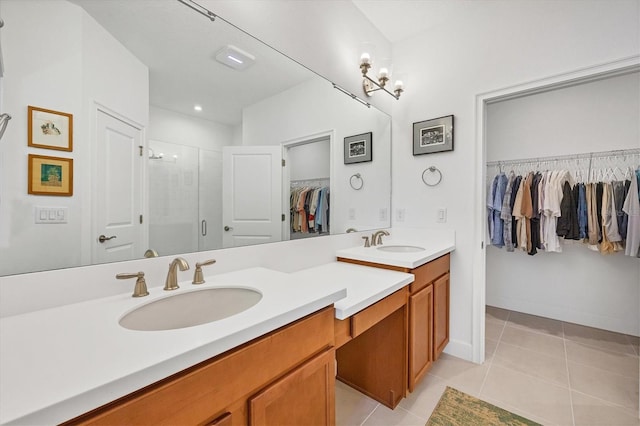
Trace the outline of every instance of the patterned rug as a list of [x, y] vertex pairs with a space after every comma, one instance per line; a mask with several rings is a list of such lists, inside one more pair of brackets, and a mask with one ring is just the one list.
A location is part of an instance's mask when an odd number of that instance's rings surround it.
[[503, 409], [473, 397], [448, 386], [426, 424], [428, 426], [496, 426], [500, 425], [519, 426], [524, 425], [531, 426], [540, 426], [539, 424]]

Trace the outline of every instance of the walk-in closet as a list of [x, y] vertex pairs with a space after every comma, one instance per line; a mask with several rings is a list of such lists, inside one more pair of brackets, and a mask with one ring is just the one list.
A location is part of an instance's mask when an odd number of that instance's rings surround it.
[[289, 227], [288, 227], [290, 239], [298, 239], [330, 234], [330, 214], [331, 204], [330, 181], [330, 140], [328, 136], [314, 139], [286, 148], [286, 161], [289, 166]]
[[[486, 160], [487, 193], [490, 197], [494, 177], [501, 172], [508, 177], [511, 172], [526, 179], [530, 172], [538, 173], [566, 170], [564, 180], [572, 184], [603, 185], [605, 189], [613, 182], [625, 182], [635, 178], [635, 171], [640, 165], [640, 108], [639, 103], [640, 75], [637, 71], [600, 77], [492, 103], [487, 106]], [[509, 249], [497, 240], [486, 251], [486, 301], [488, 305], [588, 326], [638, 336], [639, 314], [640, 261], [635, 254], [629, 256], [616, 240], [615, 248], [604, 250], [601, 236], [594, 239], [557, 237], [557, 241], [551, 241], [542, 249], [521, 248]], [[533, 219], [529, 226], [539, 226], [539, 219]], [[491, 232], [487, 221], [487, 233]]]

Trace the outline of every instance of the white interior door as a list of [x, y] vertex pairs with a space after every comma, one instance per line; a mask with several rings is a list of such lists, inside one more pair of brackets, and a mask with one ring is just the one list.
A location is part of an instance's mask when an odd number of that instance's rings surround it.
[[120, 261], [141, 257], [144, 251], [142, 247], [144, 232], [141, 222], [142, 206], [142, 182], [141, 173], [143, 157], [140, 148], [143, 144], [142, 130], [100, 110], [97, 110], [96, 147], [97, 161], [95, 173], [96, 181], [96, 214], [94, 256], [97, 263]]
[[242, 146], [240, 147], [223, 147], [223, 247], [232, 247], [277, 241], [281, 240], [282, 206], [282, 148], [278, 146]]

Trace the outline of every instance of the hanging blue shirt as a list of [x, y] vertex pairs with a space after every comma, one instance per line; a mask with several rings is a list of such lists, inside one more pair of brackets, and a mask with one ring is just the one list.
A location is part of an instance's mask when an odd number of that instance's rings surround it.
[[496, 182], [492, 208], [493, 232], [491, 243], [500, 248], [504, 246], [503, 225], [503, 220], [501, 217], [501, 210], [508, 180], [507, 176], [503, 173], [501, 173], [494, 179]]

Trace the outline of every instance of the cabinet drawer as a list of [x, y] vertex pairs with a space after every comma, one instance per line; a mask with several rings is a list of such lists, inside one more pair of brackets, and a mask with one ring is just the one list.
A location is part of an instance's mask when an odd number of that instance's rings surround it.
[[410, 291], [412, 294], [420, 290], [437, 278], [448, 272], [450, 267], [450, 255], [447, 254], [433, 260], [428, 263], [417, 268], [412, 271], [415, 276], [414, 282], [410, 284]]
[[332, 345], [334, 338], [334, 307], [329, 307], [241, 346], [174, 375], [65, 424], [102, 424], [106, 425], [169, 424], [201, 424], [219, 413], [224, 413], [230, 405], [254, 392], [309, 358]]
[[391, 295], [352, 316], [352, 337], [356, 337], [391, 314], [401, 307], [406, 304], [408, 292], [406, 286]]

